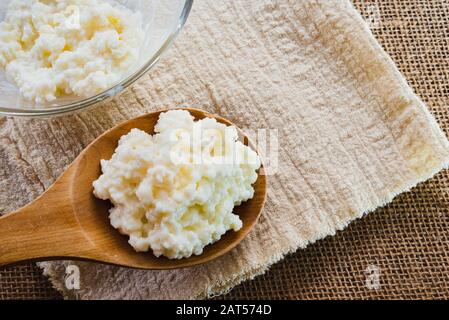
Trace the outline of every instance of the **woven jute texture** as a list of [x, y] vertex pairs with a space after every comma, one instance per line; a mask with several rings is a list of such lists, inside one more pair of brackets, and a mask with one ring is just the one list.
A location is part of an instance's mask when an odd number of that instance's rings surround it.
[[[443, 171], [431, 180], [398, 197], [389, 205], [351, 224], [348, 228], [331, 238], [327, 238], [293, 254], [273, 267], [265, 274], [234, 288], [230, 293], [219, 298], [237, 299], [243, 298], [337, 299], [376, 298], [449, 298], [449, 195], [449, 171]], [[369, 23], [378, 40], [392, 57], [417, 93], [427, 104], [445, 132], [449, 135], [449, 119], [447, 107], [449, 103], [449, 31], [447, 27], [449, 20], [449, 5], [446, 0], [420, 1], [393, 0], [365, 1], [356, 0], [355, 4]], [[33, 264], [0, 270], [0, 298], [56, 298], [60, 297]], [[379, 287], [368, 281], [374, 270], [379, 272]]]

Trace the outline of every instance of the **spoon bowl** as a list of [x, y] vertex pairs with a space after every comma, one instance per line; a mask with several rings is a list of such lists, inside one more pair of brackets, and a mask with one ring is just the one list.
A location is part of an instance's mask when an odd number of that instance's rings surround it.
[[[150, 134], [154, 134], [154, 127], [158, 120], [160, 114], [169, 110], [164, 110], [146, 114], [120, 124], [101, 135], [86, 148], [48, 190], [30, 204], [17, 211], [0, 217], [0, 266], [9, 265], [24, 261], [31, 261], [64, 259], [87, 260], [142, 269], [169, 269], [193, 266], [213, 260], [229, 251], [242, 241], [257, 221], [261, 213], [266, 197], [266, 177], [263, 173], [263, 166], [259, 169], [258, 178], [254, 186], [255, 193], [253, 198], [234, 209], [234, 213], [240, 216], [244, 226], [237, 232], [229, 231], [218, 241], [206, 247], [201, 255], [183, 259], [174, 260], [163, 257], [155, 257], [151, 252], [137, 253], [127, 242], [127, 236], [122, 235], [110, 225], [108, 212], [112, 203], [95, 198], [92, 184], [101, 174], [100, 159], [110, 159], [116, 148], [120, 138], [134, 128], [140, 129]], [[184, 108], [198, 120], [209, 117], [227, 125], [233, 125], [230, 121], [198, 109]], [[240, 141], [256, 150], [254, 145], [244, 133], [237, 127]]]

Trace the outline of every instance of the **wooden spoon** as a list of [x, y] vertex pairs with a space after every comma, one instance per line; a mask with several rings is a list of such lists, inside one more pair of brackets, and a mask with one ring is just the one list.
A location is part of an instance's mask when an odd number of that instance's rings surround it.
[[[93, 194], [92, 182], [101, 175], [100, 159], [110, 159], [116, 148], [119, 138], [127, 133], [133, 128], [138, 128], [151, 134], [161, 112], [166, 110], [151, 113], [132, 119], [109, 130], [90, 144], [47, 191], [30, 204], [15, 212], [0, 217], [0, 267], [23, 261], [66, 259], [89, 260], [111, 264], [143, 269], [166, 269], [186, 267], [207, 262], [220, 256], [234, 248], [248, 233], [260, 216], [266, 197], [266, 177], [263, 173], [263, 167], [259, 171], [259, 177], [254, 185], [255, 191], [254, 198], [235, 208], [234, 212], [239, 215], [243, 222], [243, 227], [237, 232], [229, 231], [217, 242], [206, 247], [202, 255], [179, 260], [171, 260], [163, 257], [157, 258], [151, 252], [137, 253], [127, 242], [128, 237], [122, 235], [109, 224], [108, 211], [111, 206], [110, 202], [97, 199]], [[197, 109], [186, 109], [197, 119], [211, 117], [224, 124], [233, 125], [230, 121]], [[248, 137], [239, 129], [240, 140], [255, 149]]]

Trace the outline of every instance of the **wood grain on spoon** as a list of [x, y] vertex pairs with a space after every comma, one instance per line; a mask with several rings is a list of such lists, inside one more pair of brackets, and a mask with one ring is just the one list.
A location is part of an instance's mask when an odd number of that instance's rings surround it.
[[[108, 211], [111, 206], [110, 202], [97, 199], [93, 194], [92, 182], [101, 175], [100, 159], [110, 159], [116, 148], [119, 138], [127, 133], [133, 128], [138, 128], [152, 134], [160, 113], [166, 110], [151, 113], [132, 119], [109, 130], [90, 144], [48, 190], [34, 201], [20, 210], [0, 217], [0, 267], [20, 262], [66, 258], [88, 260], [143, 269], [166, 269], [186, 267], [207, 262], [224, 254], [236, 246], [248, 233], [260, 216], [266, 197], [266, 176], [262, 174], [263, 166], [259, 171], [259, 177], [254, 185], [255, 193], [253, 198], [234, 209], [243, 222], [243, 227], [237, 232], [229, 231], [217, 242], [206, 247], [202, 255], [179, 260], [170, 260], [163, 257], [157, 258], [151, 252], [137, 253], [127, 242], [127, 237], [122, 235], [109, 224]], [[186, 109], [197, 119], [212, 117], [225, 124], [232, 125], [232, 123], [222, 118], [197, 109]], [[256, 150], [245, 134], [239, 129], [240, 140]]]

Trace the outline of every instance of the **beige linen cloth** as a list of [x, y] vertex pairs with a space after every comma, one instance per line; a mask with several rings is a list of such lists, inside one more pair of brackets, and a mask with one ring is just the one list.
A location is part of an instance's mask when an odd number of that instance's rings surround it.
[[[54, 285], [68, 298], [93, 299], [155, 299], [200, 298], [224, 292], [240, 282], [260, 274], [286, 254], [344, 228], [353, 220], [392, 200], [394, 196], [429, 178], [449, 163], [449, 143], [424, 105], [414, 94], [392, 62], [372, 36], [368, 27], [348, 0], [257, 0], [213, 1], [197, 0], [185, 30], [168, 55], [139, 83], [111, 102], [97, 108], [74, 115], [44, 120], [0, 118], [0, 209], [3, 214], [29, 202], [46, 189], [90, 141], [107, 129], [124, 120], [152, 110], [184, 106], [199, 107], [226, 117], [243, 128], [278, 130], [279, 150], [277, 172], [269, 177], [268, 199], [261, 219], [243, 243], [226, 255], [208, 264], [188, 269], [168, 271], [140, 271], [85, 262], [50, 262], [41, 264]], [[68, 290], [64, 285], [65, 267], [68, 263], [80, 266], [81, 290]]]

